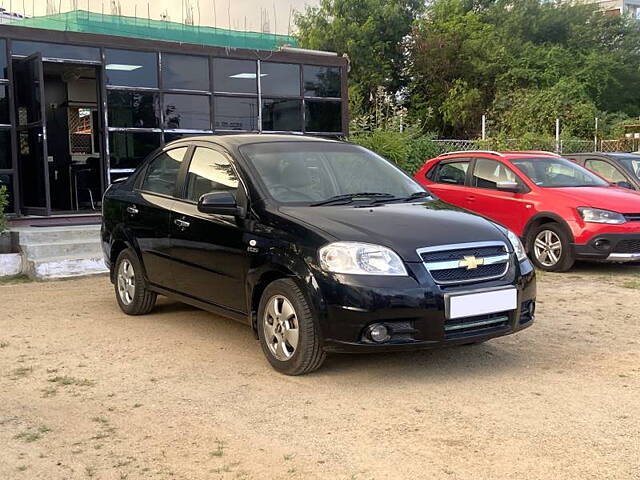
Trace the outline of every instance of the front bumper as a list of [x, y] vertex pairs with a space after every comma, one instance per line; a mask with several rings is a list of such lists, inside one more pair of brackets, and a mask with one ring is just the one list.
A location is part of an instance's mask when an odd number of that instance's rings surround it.
[[[319, 277], [318, 282], [324, 300], [324, 310], [320, 316], [325, 350], [333, 352], [358, 353], [388, 351], [400, 351], [435, 348], [481, 341], [514, 333], [530, 326], [534, 322], [536, 289], [535, 274], [530, 262], [526, 261], [517, 266], [513, 264], [503, 279], [456, 286], [443, 286], [435, 284], [421, 263], [409, 264], [410, 277], [387, 277], [345, 276]], [[513, 285], [517, 290], [517, 310], [448, 321], [445, 312], [445, 295], [465, 292], [472, 293], [480, 289], [498, 289]], [[385, 343], [376, 343], [367, 336], [368, 327], [380, 322], [389, 328], [391, 338]]]
[[593, 236], [586, 244], [574, 244], [574, 252], [577, 259], [586, 260], [593, 260], [617, 262], [627, 262], [640, 261], [640, 233], [634, 233], [612, 234], [604, 233]]

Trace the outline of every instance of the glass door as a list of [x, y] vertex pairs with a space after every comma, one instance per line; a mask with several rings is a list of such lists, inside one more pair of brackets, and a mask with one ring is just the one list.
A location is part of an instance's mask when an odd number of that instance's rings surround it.
[[44, 86], [42, 55], [37, 53], [14, 63], [14, 78], [16, 107], [18, 151], [18, 162], [22, 208], [23, 213], [29, 215], [49, 215], [51, 210], [49, 190], [49, 181]]

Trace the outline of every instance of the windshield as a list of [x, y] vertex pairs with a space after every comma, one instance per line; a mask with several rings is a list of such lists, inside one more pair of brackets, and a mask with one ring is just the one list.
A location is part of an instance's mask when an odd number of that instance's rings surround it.
[[617, 158], [636, 178], [640, 179], [640, 155], [630, 155], [628, 156], [618, 156], [614, 157]]
[[583, 167], [563, 158], [551, 157], [547, 158], [535, 158], [515, 159], [510, 161], [534, 183], [538, 186], [546, 188], [575, 187], [593, 187], [608, 186], [607, 182]]
[[385, 160], [367, 149], [352, 144], [321, 142], [274, 142], [248, 145], [241, 147], [241, 151], [255, 169], [269, 194], [278, 202], [289, 204], [320, 204], [339, 196], [349, 197], [344, 199], [336, 199], [346, 203], [353, 200], [349, 196], [361, 194], [361, 200], [392, 198], [407, 198], [413, 194], [425, 192], [424, 188], [408, 176]]

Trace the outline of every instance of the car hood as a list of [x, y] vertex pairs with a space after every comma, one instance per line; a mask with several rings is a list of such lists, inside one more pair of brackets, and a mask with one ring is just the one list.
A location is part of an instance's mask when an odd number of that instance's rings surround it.
[[547, 189], [576, 202], [576, 207], [591, 207], [615, 211], [621, 213], [640, 213], [640, 193], [625, 188], [613, 187], [568, 187]]
[[493, 223], [483, 218], [439, 201], [402, 204], [390, 204], [361, 207], [348, 206], [284, 207], [279, 208], [281, 213], [317, 228], [341, 241], [356, 241], [383, 245], [396, 251], [406, 262], [421, 262], [416, 252], [418, 248], [451, 244], [486, 241], [502, 241], [508, 244], [508, 240]]

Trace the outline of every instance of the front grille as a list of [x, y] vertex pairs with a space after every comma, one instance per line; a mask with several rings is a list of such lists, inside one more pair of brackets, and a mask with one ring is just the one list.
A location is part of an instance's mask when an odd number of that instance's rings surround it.
[[618, 242], [614, 249], [613, 253], [640, 253], [640, 239], [636, 240], [622, 240]]
[[464, 336], [477, 335], [507, 328], [509, 327], [510, 321], [508, 312], [502, 312], [476, 316], [446, 321], [444, 326], [446, 338], [452, 338]]
[[472, 270], [463, 269], [459, 268], [442, 270], [434, 270], [430, 272], [435, 281], [439, 283], [460, 282], [464, 282], [493, 277], [502, 276], [505, 272], [505, 264], [484, 265]]
[[506, 248], [502, 245], [496, 245], [494, 246], [483, 246], [472, 248], [465, 248], [453, 250], [437, 251], [430, 251], [422, 253], [421, 257], [424, 262], [436, 262], [454, 260], [460, 260], [466, 256], [485, 257], [500, 255], [506, 253]]
[[629, 214], [624, 214], [625, 219], [629, 222], [640, 222], [640, 213], [627, 213]]
[[505, 275], [509, 267], [511, 257], [504, 242], [478, 242], [472, 243], [458, 244], [420, 249], [417, 251], [425, 266], [436, 283], [448, 285], [491, 280], [499, 278]]

